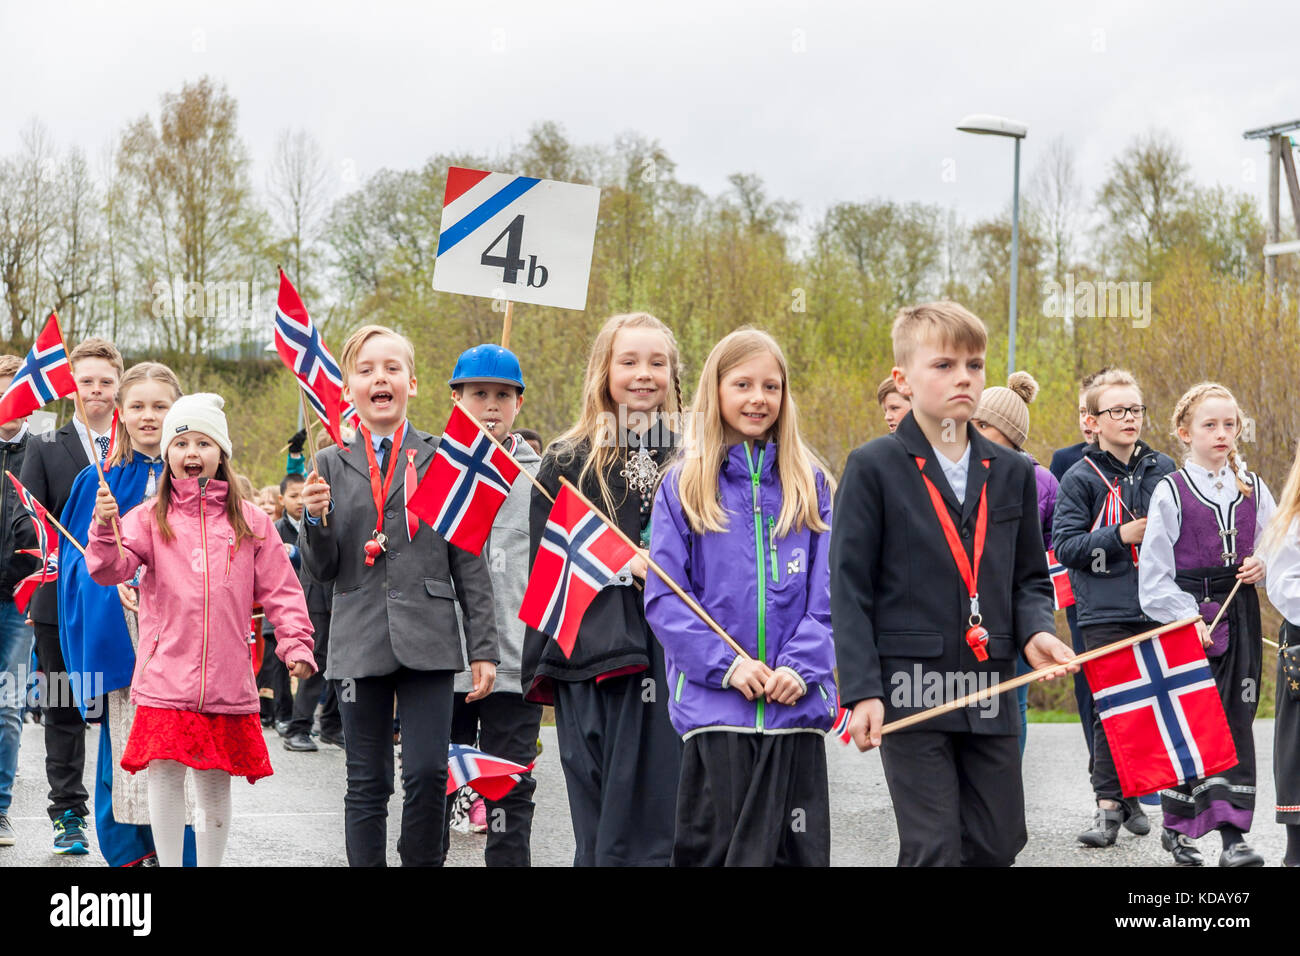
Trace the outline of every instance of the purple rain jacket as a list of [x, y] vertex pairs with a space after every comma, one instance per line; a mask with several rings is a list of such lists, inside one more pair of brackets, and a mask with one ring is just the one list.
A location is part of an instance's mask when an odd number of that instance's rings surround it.
[[[825, 732], [833, 725], [838, 706], [830, 612], [829, 532], [814, 534], [806, 528], [777, 539], [774, 528], [783, 502], [776, 463], [775, 443], [731, 446], [719, 474], [720, 499], [729, 524], [724, 533], [692, 533], [682, 511], [678, 491], [680, 465], [671, 469], [660, 484], [652, 513], [650, 550], [653, 560], [688, 593], [755, 659], [762, 658], [772, 669], [785, 668], [795, 673], [805, 692], [792, 706], [747, 699], [728, 682], [738, 656], [652, 571], [646, 577], [645, 606], [647, 621], [665, 650], [669, 685], [669, 714], [674, 727], [684, 738], [705, 729], [755, 733]], [[829, 525], [831, 518], [831, 493], [823, 474], [817, 471], [816, 484], [820, 516]]]

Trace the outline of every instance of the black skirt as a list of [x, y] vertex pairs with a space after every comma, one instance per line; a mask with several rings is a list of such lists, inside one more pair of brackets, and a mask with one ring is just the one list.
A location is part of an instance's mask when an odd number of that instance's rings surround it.
[[[1262, 667], [1262, 637], [1258, 597], [1255, 586], [1243, 585], [1225, 613], [1229, 631], [1227, 649], [1219, 656], [1208, 658], [1239, 762], [1225, 771], [1160, 792], [1165, 827], [1196, 838], [1227, 824], [1248, 832], [1252, 823], [1256, 794], [1256, 772], [1253, 731]], [[1183, 570], [1176, 575], [1176, 583], [1200, 602], [1224, 602], [1235, 583], [1239, 566]]]
[[829, 795], [825, 739], [821, 733], [754, 734], [725, 731], [703, 731], [685, 740], [677, 804], [672, 866], [830, 866]]
[[[1300, 824], [1300, 702], [1291, 699], [1279, 652], [1278, 656], [1275, 716], [1275, 734], [1273, 752], [1276, 795], [1276, 822], [1287, 825]], [[1281, 646], [1300, 644], [1300, 628], [1285, 621], [1279, 631], [1278, 642]]]

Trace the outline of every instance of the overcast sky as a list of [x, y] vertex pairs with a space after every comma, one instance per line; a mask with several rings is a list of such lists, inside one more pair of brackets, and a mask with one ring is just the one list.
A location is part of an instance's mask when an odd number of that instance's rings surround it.
[[1106, 175], [1107, 164], [1133, 137], [1156, 126], [1179, 138], [1198, 181], [1238, 186], [1266, 199], [1265, 149], [1240, 137], [1243, 129], [1300, 117], [1299, 6], [1292, 0], [1231, 5], [1216, 2], [1089, 3], [781, 3], [662, 0], [606, 3], [502, 0], [470, 4], [256, 0], [70, 3], [0, 0], [0, 153], [13, 152], [26, 119], [39, 116], [61, 146], [80, 144], [94, 159], [127, 122], [147, 112], [157, 118], [160, 95], [206, 73], [225, 82], [240, 105], [240, 129], [252, 152], [259, 187], [278, 129], [303, 126], [317, 137], [334, 167], [337, 194], [381, 168], [414, 168], [436, 151], [495, 152], [520, 141], [534, 122], [554, 119], [577, 143], [605, 143], [629, 128], [658, 140], [678, 165], [678, 178], [717, 194], [732, 171], [757, 172], [775, 196], [795, 200], [811, 218], [836, 201], [879, 197], [940, 203], [967, 219], [994, 214], [1010, 202], [1012, 141], [957, 133], [953, 126], [967, 112], [995, 112], [1027, 123], [1023, 177], [1052, 137], [1067, 136], [1089, 198]]

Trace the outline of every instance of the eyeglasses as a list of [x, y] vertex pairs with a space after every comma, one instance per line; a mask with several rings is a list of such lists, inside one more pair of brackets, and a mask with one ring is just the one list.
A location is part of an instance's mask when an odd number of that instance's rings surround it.
[[1143, 419], [1147, 406], [1143, 405], [1135, 405], [1133, 406], [1118, 406], [1100, 410], [1099, 414], [1107, 414], [1114, 420], [1123, 420], [1126, 416], [1130, 414], [1136, 419]]

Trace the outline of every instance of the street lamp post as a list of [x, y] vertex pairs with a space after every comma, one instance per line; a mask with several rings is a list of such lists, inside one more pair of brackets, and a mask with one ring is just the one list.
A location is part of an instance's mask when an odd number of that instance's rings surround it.
[[1014, 167], [1011, 253], [1011, 280], [1009, 310], [1008, 375], [1016, 370], [1015, 357], [1017, 322], [1018, 262], [1018, 215], [1019, 193], [1020, 151], [1021, 140], [1027, 135], [1028, 130], [1025, 124], [1002, 117], [989, 114], [972, 114], [965, 117], [956, 127], [960, 131], [977, 134], [1009, 137], [1014, 139]]

